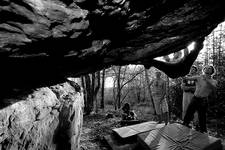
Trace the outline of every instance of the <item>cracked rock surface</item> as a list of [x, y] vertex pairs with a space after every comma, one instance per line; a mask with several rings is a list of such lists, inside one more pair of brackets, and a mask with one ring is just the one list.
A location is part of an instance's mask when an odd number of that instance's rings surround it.
[[[82, 111], [83, 105], [83, 98], [82, 93], [76, 92], [72, 86], [66, 82], [62, 84], [49, 87], [45, 87], [37, 89], [28, 94], [24, 95], [21, 97], [9, 99], [5, 99], [6, 106], [0, 110], [0, 149], [9, 150], [39, 150], [55, 150], [68, 149], [75, 150], [79, 148], [80, 130], [81, 132], [83, 117]], [[12, 105], [10, 101], [14, 103]]]
[[212, 31], [225, 17], [224, 0], [131, 0], [29, 0], [1, 0], [0, 5], [0, 68], [1, 72], [0, 77], [0, 81], [3, 86], [2, 90], [7, 92], [13, 89], [33, 88], [62, 83], [66, 77], [77, 76], [87, 73], [93, 72], [112, 65], [139, 64], [144, 64], [151, 65], [151, 60], [158, 56], [165, 55], [183, 49], [191, 42], [197, 40], [202, 39]]

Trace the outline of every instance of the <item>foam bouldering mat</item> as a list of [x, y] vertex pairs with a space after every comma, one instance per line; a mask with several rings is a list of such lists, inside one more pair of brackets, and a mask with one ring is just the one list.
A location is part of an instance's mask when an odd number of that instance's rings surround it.
[[117, 128], [113, 129], [113, 133], [114, 132], [119, 136], [122, 138], [127, 138], [141, 133], [152, 130], [156, 128], [160, 128], [164, 126], [164, 124], [157, 124], [157, 122], [151, 121], [147, 122], [146, 122], [138, 124], [127, 126], [119, 128]]
[[144, 121], [138, 120], [121, 120], [120, 123], [121, 126], [126, 126], [131, 125], [138, 124]]
[[111, 135], [108, 135], [104, 137], [106, 141], [111, 148], [113, 150], [138, 150], [142, 149], [142, 147], [137, 141], [137, 137], [130, 138], [124, 139], [122, 139], [114, 134], [109, 134]]
[[112, 134], [105, 136], [105, 139], [109, 145], [113, 150], [140, 150], [144, 149], [142, 145], [139, 142], [138, 144], [137, 135], [139, 134], [148, 131], [153, 130], [156, 128], [160, 128], [164, 126], [163, 124], [157, 124], [157, 123], [153, 121], [148, 121], [150, 122], [146, 122], [138, 124], [127, 126], [119, 128], [112, 129]]
[[147, 132], [143, 133], [137, 135], [137, 139], [140, 144], [146, 149], [151, 150], [222, 150], [222, 145], [220, 140], [214, 137], [209, 136], [206, 134], [204, 134], [177, 123], [173, 123], [168, 125], [161, 128], [156, 128]]

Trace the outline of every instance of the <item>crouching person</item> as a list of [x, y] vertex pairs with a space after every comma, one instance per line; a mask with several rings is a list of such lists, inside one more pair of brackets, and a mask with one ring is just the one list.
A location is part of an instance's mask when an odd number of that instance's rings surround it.
[[133, 112], [135, 111], [131, 111], [130, 108], [130, 104], [129, 103], [125, 103], [122, 109], [123, 111], [122, 116], [122, 120], [136, 120], [136, 116], [137, 117], [135, 113]]

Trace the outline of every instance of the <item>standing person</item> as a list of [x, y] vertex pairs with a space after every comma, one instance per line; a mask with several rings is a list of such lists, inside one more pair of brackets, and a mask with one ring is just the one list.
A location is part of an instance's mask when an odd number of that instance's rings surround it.
[[[181, 89], [183, 90], [183, 94], [182, 109], [182, 118], [183, 120], [186, 113], [188, 106], [190, 103], [192, 98], [193, 98], [196, 87], [195, 84], [195, 80], [192, 79], [190, 80], [184, 78], [181, 85]], [[195, 65], [193, 65], [190, 70], [189, 74], [185, 77], [190, 77], [195, 76], [197, 75], [198, 69]], [[195, 113], [194, 117], [194, 121], [197, 126], [197, 113]]]
[[150, 86], [152, 85], [152, 96], [155, 108], [155, 110], [159, 120], [159, 123], [163, 122], [161, 121], [164, 120], [165, 122], [165, 124], [167, 124], [169, 120], [168, 111], [168, 106], [165, 95], [166, 95], [166, 81], [161, 78], [161, 72], [156, 72], [155, 74], [156, 78], [151, 81]]
[[206, 116], [207, 106], [208, 96], [211, 94], [215, 94], [217, 82], [216, 80], [212, 79], [212, 76], [215, 72], [215, 70], [213, 66], [208, 66], [208, 65], [203, 68], [203, 75], [190, 77], [186, 77], [186, 79], [191, 79], [195, 80], [196, 85], [196, 89], [194, 93], [194, 95], [189, 105], [188, 106], [184, 119], [183, 125], [189, 126], [190, 121], [192, 120], [196, 111], [198, 112], [199, 124], [200, 128], [200, 132], [207, 132], [206, 123]]

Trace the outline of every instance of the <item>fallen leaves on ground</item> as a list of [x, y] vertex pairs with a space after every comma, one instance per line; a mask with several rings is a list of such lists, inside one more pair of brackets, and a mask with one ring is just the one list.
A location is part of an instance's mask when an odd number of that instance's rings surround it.
[[[91, 114], [93, 115], [84, 116], [83, 129], [80, 142], [81, 146], [81, 150], [108, 150], [110, 149], [108, 145], [104, 139], [104, 136], [108, 135], [112, 133], [112, 129], [120, 127], [120, 122], [121, 118], [119, 117], [118, 112], [109, 112], [112, 113], [114, 117], [112, 118], [106, 118], [107, 113]], [[216, 129], [214, 124], [208, 124], [208, 132], [210, 136], [213, 136], [221, 139], [223, 146], [224, 144], [224, 149], [222, 150], [225, 150], [225, 130], [223, 129]], [[152, 115], [147, 107], [143, 108], [145, 106], [140, 106], [136, 108], [133, 109], [135, 110], [138, 117], [140, 120], [140, 115], [142, 120], [154, 120], [154, 116]]]
[[80, 142], [81, 146], [81, 150], [108, 150], [109, 148], [105, 140], [104, 141], [104, 136], [108, 135], [112, 133], [112, 131], [111, 129], [120, 127], [120, 119], [119, 117], [109, 118], [107, 120], [104, 114], [92, 114], [94, 115], [84, 116], [83, 129]]

